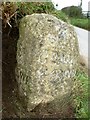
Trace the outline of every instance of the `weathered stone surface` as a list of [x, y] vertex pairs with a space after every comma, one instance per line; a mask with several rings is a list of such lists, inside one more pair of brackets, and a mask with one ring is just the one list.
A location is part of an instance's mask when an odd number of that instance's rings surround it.
[[[20, 27], [20, 34], [19, 39], [17, 45], [17, 61], [16, 74], [16, 78], [18, 83], [20, 95], [22, 96], [26, 99], [27, 103], [27, 107], [29, 111], [33, 110], [37, 105], [49, 103], [49, 107], [50, 109], [50, 105], [52, 110], [54, 110], [56, 105], [57, 110], [61, 110], [60, 106], [63, 106], [64, 103], [67, 102], [71, 93], [74, 82], [74, 78], [76, 73], [77, 67], [77, 60], [79, 53], [77, 39], [76, 35], [73, 28], [71, 26], [64, 22], [51, 15], [45, 14], [31, 14], [33, 15], [28, 15], [21, 20]], [[66, 100], [62, 98], [67, 98], [67, 100]]]

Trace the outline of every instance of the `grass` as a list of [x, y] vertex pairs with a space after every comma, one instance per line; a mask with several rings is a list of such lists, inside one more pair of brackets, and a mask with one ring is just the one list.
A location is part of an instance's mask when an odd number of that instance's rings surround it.
[[84, 18], [81, 19], [77, 18], [70, 18], [70, 23], [75, 26], [85, 29], [90, 31], [90, 19]]
[[62, 20], [63, 21], [68, 23], [69, 21], [69, 20], [66, 14], [64, 13], [60, 10], [54, 10], [56, 11], [52, 11], [51, 14], [57, 17], [57, 18]]
[[80, 85], [77, 91], [78, 93], [78, 94], [75, 98], [74, 100], [76, 108], [75, 106], [75, 114], [76, 118], [88, 118], [89, 114], [88, 107], [88, 76], [84, 73], [82, 72], [78, 72], [77, 76], [76, 77], [78, 81], [76, 82], [80, 82], [79, 86]]

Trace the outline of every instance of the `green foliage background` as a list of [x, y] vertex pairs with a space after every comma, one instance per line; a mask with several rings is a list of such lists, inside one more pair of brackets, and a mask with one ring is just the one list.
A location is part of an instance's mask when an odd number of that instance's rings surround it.
[[71, 7], [66, 7], [62, 9], [63, 12], [70, 17], [78, 18], [82, 18], [83, 14], [82, 16], [82, 11], [81, 7], [77, 6], [69, 6]]

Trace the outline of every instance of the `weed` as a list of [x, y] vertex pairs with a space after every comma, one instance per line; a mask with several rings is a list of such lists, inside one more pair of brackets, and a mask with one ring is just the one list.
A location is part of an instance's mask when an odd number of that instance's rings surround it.
[[75, 81], [80, 83], [76, 86], [78, 86], [78, 90], [76, 91], [79, 92], [75, 94], [77, 94], [74, 100], [75, 104], [75, 116], [78, 118], [88, 118], [89, 113], [88, 108], [88, 76], [84, 73], [79, 71], [78, 73], [77, 71], [77, 76], [76, 77], [77, 81]]

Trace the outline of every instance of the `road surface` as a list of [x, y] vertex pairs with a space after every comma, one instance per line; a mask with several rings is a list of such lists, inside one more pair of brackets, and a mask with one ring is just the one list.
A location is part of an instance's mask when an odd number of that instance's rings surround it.
[[89, 51], [88, 44], [89, 40], [88, 42], [90, 34], [90, 31], [85, 30], [77, 27], [73, 27], [75, 28], [75, 31], [77, 34], [78, 39], [79, 47], [80, 54], [84, 57], [86, 64], [86, 65], [90, 70], [90, 63], [89, 65], [90, 61], [90, 57], [88, 51]]

